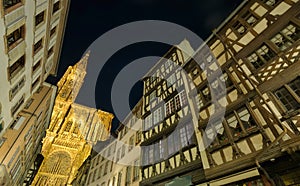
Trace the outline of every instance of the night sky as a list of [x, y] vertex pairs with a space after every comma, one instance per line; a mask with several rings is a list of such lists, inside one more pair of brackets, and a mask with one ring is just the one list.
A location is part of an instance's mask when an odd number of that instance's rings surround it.
[[[82, 56], [91, 43], [107, 31], [123, 24], [134, 21], [145, 20], [162, 20], [175, 23], [185, 27], [197, 34], [204, 40], [210, 35], [212, 30], [220, 25], [226, 18], [243, 0], [88, 0], [82, 1], [76, 0], [72, 0], [71, 3], [61, 56], [57, 77], [49, 77], [48, 81], [55, 84], [64, 73], [69, 65], [74, 65]], [[137, 44], [131, 45], [122, 49], [113, 55], [104, 67], [98, 79], [98, 83], [96, 89], [96, 98], [97, 108], [114, 113], [112, 109], [110, 99], [112, 82], [122, 67], [136, 59], [147, 56], [163, 56], [170, 47], [163, 44], [151, 42], [144, 42]], [[133, 88], [130, 95], [130, 105], [134, 106], [141, 96], [142, 92], [141, 83], [137, 83]], [[119, 123], [117, 119], [113, 120], [113, 129], [115, 129]]]

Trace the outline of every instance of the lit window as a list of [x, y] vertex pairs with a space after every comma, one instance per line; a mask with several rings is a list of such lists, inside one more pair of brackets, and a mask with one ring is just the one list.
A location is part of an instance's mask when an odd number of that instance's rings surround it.
[[262, 66], [272, 60], [273, 57], [275, 57], [275, 53], [266, 45], [263, 45], [253, 53], [250, 55], [249, 55], [247, 59], [249, 60], [249, 61], [256, 69], [261, 67]]
[[290, 46], [300, 38], [300, 29], [294, 25], [292, 24], [290, 24], [282, 30], [272, 38], [271, 39], [272, 42], [282, 51], [289, 47]]
[[249, 11], [243, 15], [242, 18], [251, 26], [252, 26], [257, 22], [257, 18], [250, 12]]
[[278, 1], [279, 0], [262, 0], [266, 5], [270, 6], [274, 6]]

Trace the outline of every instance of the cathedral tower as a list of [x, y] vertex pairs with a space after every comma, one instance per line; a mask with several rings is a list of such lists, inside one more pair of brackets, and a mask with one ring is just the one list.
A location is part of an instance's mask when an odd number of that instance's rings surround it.
[[96, 109], [87, 107], [74, 103], [77, 95], [82, 85], [85, 76], [89, 53], [87, 53], [77, 64], [68, 68], [64, 75], [58, 83], [58, 90], [54, 108], [52, 114], [51, 121], [45, 137], [43, 140], [42, 154], [44, 159], [34, 180], [32, 185], [43, 185], [47, 186], [56, 185], [70, 185], [75, 178], [80, 167], [90, 154], [93, 145], [99, 141], [104, 141], [109, 137], [113, 115], [109, 113]]

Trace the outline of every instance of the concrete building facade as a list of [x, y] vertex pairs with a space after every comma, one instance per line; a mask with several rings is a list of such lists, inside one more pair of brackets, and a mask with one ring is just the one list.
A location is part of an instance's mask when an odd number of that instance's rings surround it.
[[0, 185], [18, 185], [29, 184], [33, 180], [33, 175], [37, 168], [36, 158], [41, 149], [41, 141], [45, 134], [45, 131], [48, 127], [56, 93], [56, 87], [44, 82], [49, 75], [55, 75], [57, 70], [70, 0], [37, 0], [33, 1], [17, 0], [0, 0], [0, 58], [1, 62], [0, 75], [0, 146], [1, 152], [0, 163], [1, 167], [0, 172]]

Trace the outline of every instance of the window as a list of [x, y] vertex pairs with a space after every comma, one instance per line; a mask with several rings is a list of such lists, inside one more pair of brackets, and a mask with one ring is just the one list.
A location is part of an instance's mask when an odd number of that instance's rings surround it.
[[145, 118], [144, 123], [144, 130], [147, 130], [151, 128], [152, 126], [152, 115], [151, 114]]
[[34, 51], [33, 51], [35, 55], [39, 50], [41, 50], [42, 46], [43, 48], [42, 42], [43, 44], [43, 39], [41, 39], [35, 44], [34, 45]]
[[3, 0], [3, 4], [4, 8], [5, 9], [9, 8], [21, 2], [21, 0]]
[[241, 24], [238, 20], [233, 26], [233, 29], [237, 31], [238, 33], [238, 34], [242, 35], [246, 32], [246, 28], [243, 24], [242, 26], [242, 22]]
[[205, 86], [201, 91], [200, 89], [200, 92], [205, 103], [211, 101], [211, 96], [210, 91], [208, 87], [209, 86]]
[[10, 95], [9, 93], [10, 97], [10, 100], [12, 100], [19, 91], [25, 84], [25, 75], [10, 91]]
[[126, 185], [129, 185], [131, 181], [131, 166], [128, 166], [126, 172]]
[[44, 21], [44, 17], [45, 11], [42, 12], [35, 16], [35, 26], [37, 26]]
[[116, 157], [116, 161], [118, 161], [120, 159], [120, 155], [121, 149], [120, 147], [117, 151]]
[[234, 85], [233, 84], [231, 80], [226, 72], [224, 72], [220, 78], [220, 79], [224, 84], [225, 82], [226, 87], [230, 87]]
[[53, 53], [53, 45], [48, 51], [48, 57], [50, 57]]
[[253, 53], [250, 55], [249, 55], [247, 59], [249, 60], [249, 61], [256, 69], [259, 68], [268, 62], [271, 61], [272, 58], [275, 57], [275, 53], [266, 45], [263, 45]]
[[164, 159], [165, 155], [165, 141], [167, 140], [160, 140], [159, 143], [159, 149], [160, 149], [159, 153], [159, 157], [160, 159]]
[[54, 3], [53, 8], [53, 12], [52, 10], [53, 14], [59, 10], [60, 8], [60, 1], [56, 1], [58, 2]]
[[134, 143], [134, 136], [135, 135], [131, 136], [129, 140], [129, 144], [128, 151], [131, 151], [133, 149]]
[[100, 166], [98, 170], [98, 179], [102, 176], [102, 172], [103, 166]]
[[266, 5], [274, 7], [273, 6], [280, 0], [262, 0], [262, 3], [263, 1]]
[[50, 30], [50, 37], [52, 37], [56, 32], [56, 26]]
[[134, 143], [138, 144], [141, 140], [142, 132], [141, 131], [137, 131], [136, 134], [136, 142]]
[[32, 84], [32, 90], [31, 88], [32, 91], [38, 86], [40, 81], [40, 77], [36, 79]]
[[18, 101], [11, 109], [11, 115], [14, 116], [20, 107], [21, 107], [25, 100], [24, 101], [25, 97], [24, 94]]
[[[0, 133], [1, 133], [4, 127], [4, 123], [5, 122], [1, 121], [0, 126]], [[4, 139], [0, 138], [0, 148], [1, 146], [4, 142], [2, 140]]]
[[7, 39], [7, 44], [9, 49], [11, 49], [18, 43], [23, 39], [24, 39], [25, 33], [25, 28], [26, 27], [22, 26], [21, 27], [17, 29], [6, 37]]
[[252, 14], [252, 13], [248, 11], [241, 17], [251, 26], [253, 26], [257, 21], [257, 17]]
[[17, 74], [23, 69], [24, 69], [25, 63], [25, 57], [24, 55], [18, 59], [13, 65], [9, 67], [8, 71], [9, 77], [10, 80], [14, 78], [16, 75]]
[[186, 105], [187, 103], [187, 99], [185, 91], [183, 91], [181, 92], [173, 98], [166, 103], [165, 106], [165, 112], [166, 116], [168, 116], [176, 111], [180, 110], [182, 106]]
[[152, 91], [149, 97], [149, 100], [150, 102], [154, 100], [156, 97], [156, 91], [154, 89], [153, 93]]
[[163, 117], [162, 119], [162, 108], [159, 108], [153, 112], [153, 123], [156, 124], [162, 121]]
[[109, 162], [108, 160], [105, 164], [104, 171], [103, 175], [106, 175], [108, 171], [108, 169], [109, 165], [108, 167]]
[[149, 156], [149, 163], [152, 163], [150, 164], [154, 163], [154, 146], [152, 145], [149, 146], [149, 152], [148, 150]]
[[271, 39], [272, 42], [282, 51], [289, 47], [290, 46], [300, 38], [300, 29], [296, 26], [294, 24], [290, 24], [287, 26], [272, 38]]
[[32, 68], [32, 74], [36, 74], [35, 73], [41, 66], [41, 60], [39, 60]]
[[287, 85], [300, 97], [300, 77], [299, 77], [297, 78]]
[[121, 186], [122, 176], [122, 172], [119, 172], [118, 176], [117, 185], [117, 186]]
[[137, 160], [134, 162], [133, 177], [133, 181], [135, 181], [139, 179], [139, 160]]
[[126, 151], [125, 147], [126, 148], [124, 144], [122, 147], [121, 156], [122, 159], [125, 155], [125, 149]]
[[246, 107], [241, 107], [241, 108], [229, 114], [226, 118], [227, 123], [229, 126], [231, 130], [234, 137], [239, 137], [243, 131], [244, 134], [245, 133], [256, 127], [256, 124], [253, 118], [250, 113]]
[[148, 150], [150, 146], [142, 146], [142, 152], [143, 156], [141, 157], [143, 157], [143, 161], [144, 165], [148, 165], [149, 161], [149, 154]]
[[174, 72], [172, 75], [167, 78], [167, 84], [168, 86], [172, 86], [176, 81], [176, 77]]
[[[283, 87], [281, 88], [276, 91], [275, 92], [276, 97], [278, 98], [283, 105], [286, 110], [288, 111], [292, 111], [296, 110], [300, 108], [300, 104], [297, 101], [291, 94], [286, 87]], [[298, 85], [299, 87], [299, 84]]]

